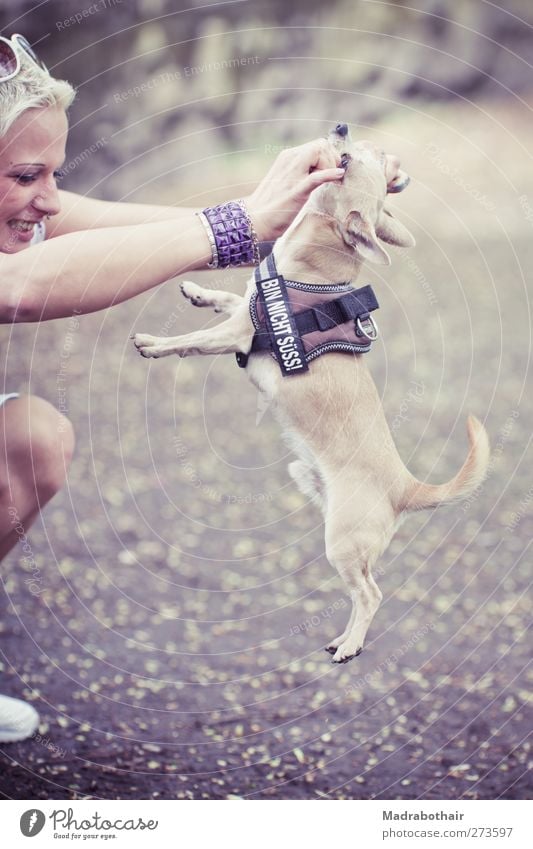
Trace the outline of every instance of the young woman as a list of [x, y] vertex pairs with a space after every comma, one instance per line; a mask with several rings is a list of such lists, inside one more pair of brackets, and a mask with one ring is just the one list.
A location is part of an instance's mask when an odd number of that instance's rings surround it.
[[[0, 308], [0, 323], [33, 322], [91, 312], [125, 301], [187, 270], [253, 263], [257, 259], [258, 242], [275, 240], [289, 225], [315, 187], [343, 177], [337, 152], [323, 139], [282, 152], [265, 178], [246, 200], [231, 202], [199, 213], [193, 209], [104, 202], [58, 190], [56, 180], [64, 160], [68, 126], [66, 114], [75, 94], [69, 83], [52, 78], [22, 35], [0, 38]], [[42, 508], [63, 485], [74, 447], [73, 426], [45, 400], [34, 396], [20, 397], [6, 386], [0, 398], [0, 558], [4, 557], [24, 535]], [[0, 695], [0, 742], [21, 740], [34, 733], [39, 715], [28, 703]]]

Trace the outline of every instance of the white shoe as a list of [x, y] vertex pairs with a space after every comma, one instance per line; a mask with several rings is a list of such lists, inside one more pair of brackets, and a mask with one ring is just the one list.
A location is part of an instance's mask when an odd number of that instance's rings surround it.
[[30, 737], [36, 729], [39, 723], [39, 717], [37, 711], [29, 704], [21, 700], [1, 695], [0, 696], [0, 742], [16, 742]]

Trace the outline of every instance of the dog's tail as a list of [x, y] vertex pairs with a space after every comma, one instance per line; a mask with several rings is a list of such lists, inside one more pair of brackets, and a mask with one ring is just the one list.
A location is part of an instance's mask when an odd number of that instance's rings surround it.
[[462, 467], [455, 477], [446, 483], [439, 485], [433, 485], [421, 482], [414, 479], [406, 491], [403, 509], [414, 511], [457, 502], [469, 496], [483, 481], [487, 473], [490, 455], [490, 448], [488, 435], [484, 427], [476, 417], [469, 415], [467, 422], [469, 445], [469, 451], [466, 459]]

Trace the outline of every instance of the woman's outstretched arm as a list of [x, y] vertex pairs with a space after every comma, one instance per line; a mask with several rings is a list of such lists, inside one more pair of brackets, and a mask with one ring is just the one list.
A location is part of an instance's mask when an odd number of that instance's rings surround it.
[[[288, 149], [279, 154], [270, 170], [250, 196], [244, 198], [252, 214], [256, 228], [269, 241], [275, 239], [284, 231], [301, 207], [312, 189], [323, 182], [341, 177], [344, 172], [336, 167], [340, 162], [340, 155], [326, 139], [318, 139], [297, 147]], [[103, 201], [60, 190], [61, 212], [50, 221], [47, 227], [48, 236], [54, 237], [81, 230], [159, 222], [170, 219], [179, 219], [184, 212], [190, 213], [192, 208], [136, 203]]]
[[[204, 228], [193, 210], [169, 208], [170, 218], [147, 223], [117, 225], [118, 220], [124, 221], [121, 203], [117, 205], [115, 224], [92, 229], [78, 229], [80, 221], [75, 219], [72, 230], [14, 255], [0, 254], [0, 323], [29, 322], [69, 316], [75, 312], [90, 313], [124, 301], [186, 271], [205, 267], [211, 258], [211, 248]], [[341, 179], [344, 172], [338, 168], [339, 155], [326, 140], [318, 140], [282, 152], [265, 178], [246, 200], [249, 213], [260, 241], [269, 241], [281, 235], [301, 208], [313, 190], [321, 184]], [[149, 207], [148, 221], [158, 209]], [[107, 216], [114, 212], [107, 204]], [[87, 220], [86, 227], [96, 227]]]
[[47, 241], [12, 256], [0, 253], [0, 278], [3, 282], [0, 291], [0, 319], [1, 323], [32, 322], [94, 312], [122, 302], [188, 270], [205, 266], [211, 258], [211, 251], [205, 230], [195, 214], [191, 212], [181, 218], [151, 224], [80, 231]]

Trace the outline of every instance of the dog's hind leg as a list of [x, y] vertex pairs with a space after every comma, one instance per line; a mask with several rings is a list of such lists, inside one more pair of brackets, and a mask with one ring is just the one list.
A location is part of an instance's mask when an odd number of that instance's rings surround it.
[[[352, 603], [352, 610], [349, 622], [343, 634], [328, 645], [325, 649], [333, 655], [332, 662], [337, 663], [345, 663], [362, 653], [366, 634], [382, 599], [382, 594], [366, 564], [362, 565], [334, 562], [334, 564], [348, 586]], [[350, 577], [346, 576], [351, 571]]]
[[325, 648], [328, 653], [335, 655], [339, 646], [347, 640], [354, 623], [356, 615], [356, 605], [352, 602], [350, 617], [344, 631], [341, 635], [330, 642]]
[[363, 558], [358, 561], [338, 559], [334, 558], [332, 562], [347, 585], [352, 603], [352, 612], [348, 626], [343, 634], [328, 647], [328, 651], [335, 648], [332, 660], [335, 663], [345, 663], [357, 656], [362, 652], [366, 634], [382, 599], [382, 594], [371, 574], [369, 561]]
[[335, 567], [347, 586], [352, 602], [352, 611], [349, 622], [343, 634], [327, 646], [327, 650], [333, 654], [332, 662], [337, 663], [345, 663], [362, 652], [365, 636], [382, 599], [382, 595], [371, 573], [372, 568], [383, 550], [383, 536], [378, 531], [374, 534], [370, 528], [356, 529], [347, 533], [347, 520], [353, 524], [353, 518], [345, 515], [340, 522], [340, 516], [329, 517], [326, 526], [326, 555], [331, 565]]
[[212, 307], [216, 313], [224, 313], [232, 316], [244, 299], [240, 296], [229, 292], [216, 290], [209, 290], [202, 287], [192, 281], [183, 281], [180, 287], [183, 294], [195, 307]]

